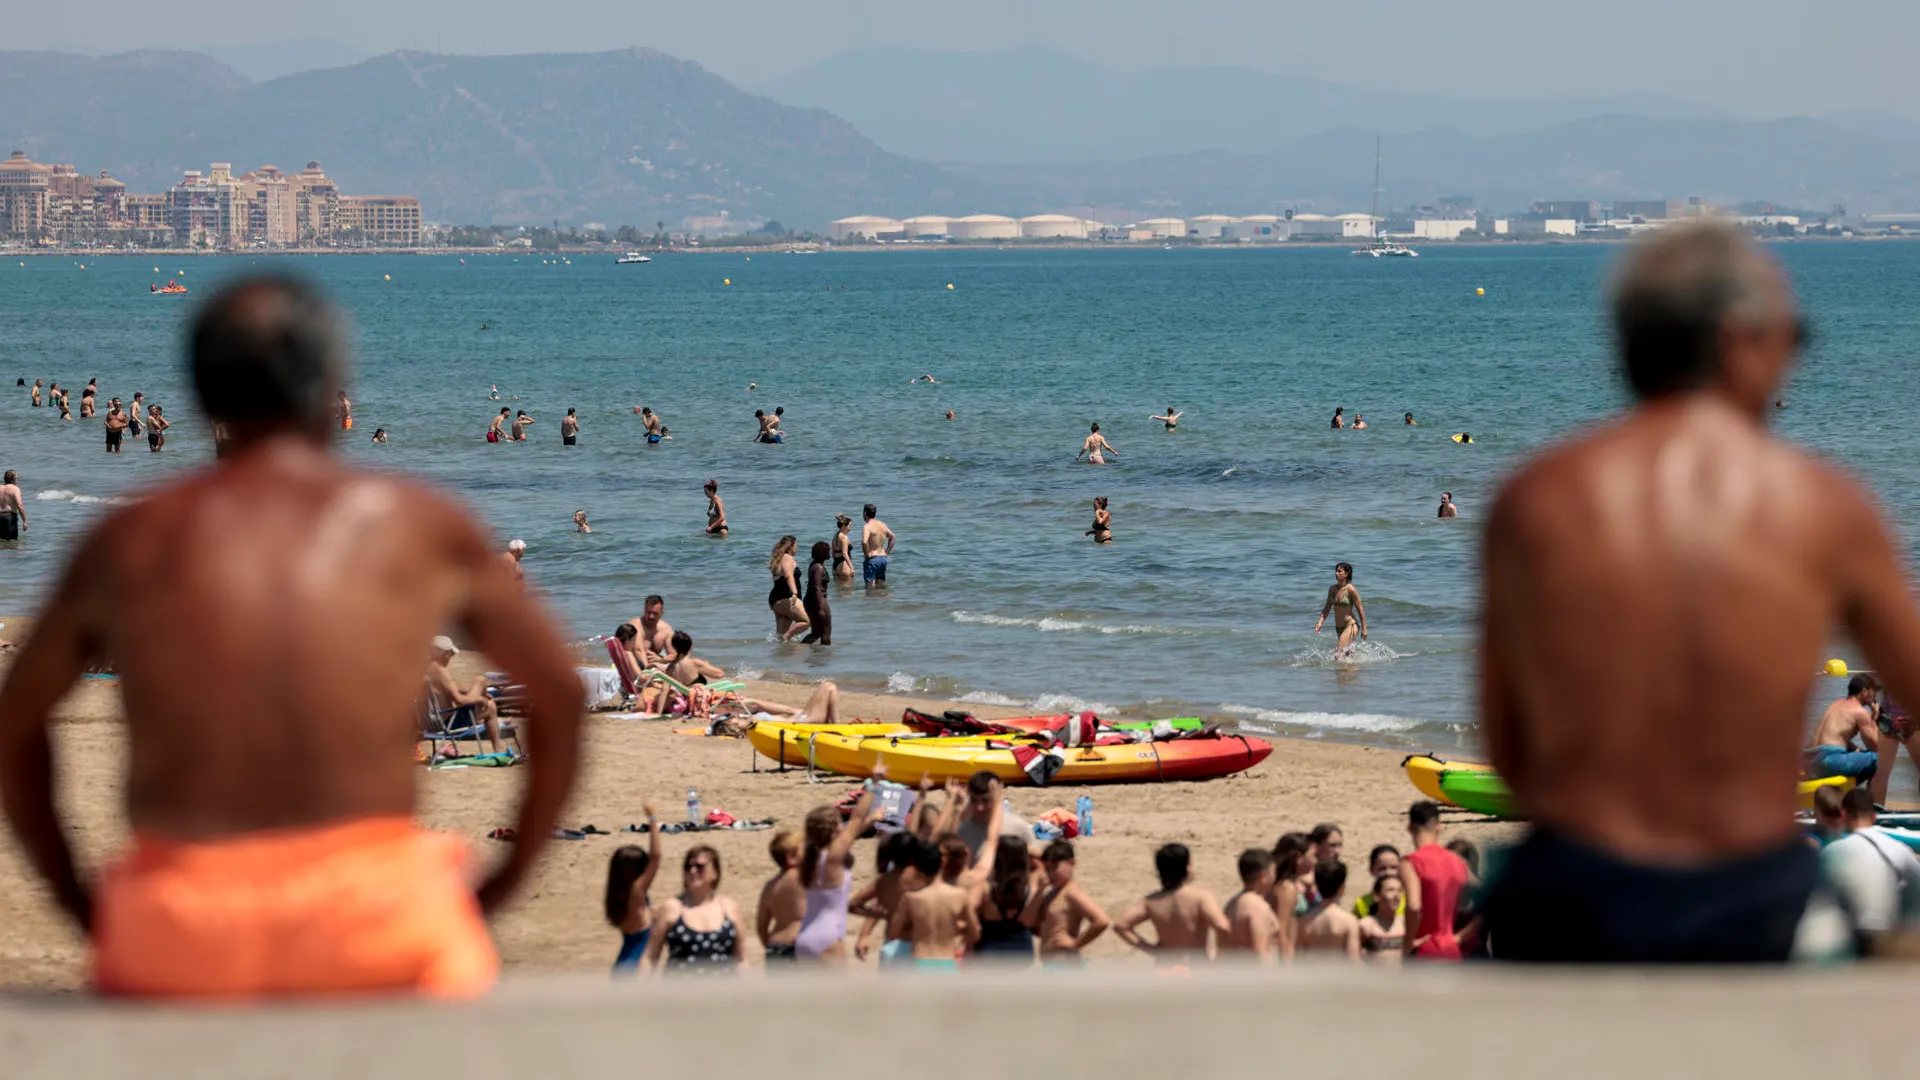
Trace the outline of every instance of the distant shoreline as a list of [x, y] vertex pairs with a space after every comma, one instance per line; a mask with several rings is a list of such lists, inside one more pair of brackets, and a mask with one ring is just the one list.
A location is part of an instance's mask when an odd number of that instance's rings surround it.
[[[645, 254], [663, 256], [715, 254], [870, 253], [961, 251], [1033, 251], [1088, 250], [1143, 251], [1159, 248], [1202, 251], [1333, 250], [1350, 249], [1372, 239], [1356, 237], [1335, 240], [1237, 244], [1152, 241], [1000, 241], [943, 243], [855, 244], [729, 245], [641, 249]], [[32, 250], [0, 250], [0, 258], [188, 258], [258, 256], [313, 256], [440, 255], [497, 257], [618, 256], [627, 248], [570, 246], [551, 250], [482, 248], [478, 247], [310, 248], [228, 251], [160, 248], [110, 251], [96, 248], [61, 247]], [[1609, 245], [1631, 242], [1631, 238], [1554, 238], [1437, 240], [1395, 238], [1429, 251], [1462, 248]], [[1766, 243], [1856, 243], [1903, 242], [1920, 236], [1901, 235], [1809, 236], [1764, 236], [1757, 238]]]

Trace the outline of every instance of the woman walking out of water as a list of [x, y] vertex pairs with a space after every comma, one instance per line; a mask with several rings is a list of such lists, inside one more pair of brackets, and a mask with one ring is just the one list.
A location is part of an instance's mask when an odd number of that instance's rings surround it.
[[725, 537], [729, 531], [723, 501], [717, 494], [717, 480], [710, 479], [703, 487], [708, 502], [706, 531], [709, 535]]
[[797, 566], [794, 553], [797, 548], [797, 539], [789, 534], [780, 538], [773, 547], [768, 566], [774, 582], [768, 598], [769, 606], [775, 616], [777, 640], [787, 641], [809, 628], [810, 622], [799, 597], [799, 588], [796, 580]]
[[1094, 516], [1091, 529], [1084, 533], [1082, 537], [1091, 536], [1096, 544], [1110, 544], [1112, 540], [1110, 527], [1111, 521], [1107, 497], [1101, 496], [1094, 499]]
[[1085, 440], [1081, 451], [1076, 454], [1076, 462], [1084, 455], [1090, 465], [1103, 465], [1107, 463], [1102, 455], [1103, 451], [1117, 458], [1117, 452], [1100, 433], [1100, 425], [1096, 422], [1091, 425], [1091, 433]]
[[1329, 588], [1326, 601], [1315, 627], [1315, 633], [1320, 633], [1329, 613], [1333, 614], [1339, 639], [1334, 654], [1334, 659], [1344, 659], [1350, 656], [1357, 637], [1366, 641], [1368, 632], [1362, 600], [1353, 583], [1353, 569], [1350, 563], [1340, 562], [1335, 565], [1335, 583]]
[[807, 574], [803, 606], [807, 618], [811, 624], [811, 630], [802, 640], [803, 644], [817, 644], [831, 645], [831, 612], [829, 603], [830, 575], [827, 565], [831, 549], [827, 541], [815, 541], [811, 547], [811, 561]]
[[849, 534], [851, 518], [843, 513], [836, 516], [836, 534], [831, 543], [832, 565], [832, 573], [835, 580], [842, 583], [851, 583], [855, 576], [850, 554], [850, 539]]

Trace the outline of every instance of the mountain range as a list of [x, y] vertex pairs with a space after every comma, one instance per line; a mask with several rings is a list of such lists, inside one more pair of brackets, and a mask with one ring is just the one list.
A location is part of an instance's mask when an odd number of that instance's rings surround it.
[[824, 109], [842, 117], [890, 151], [937, 161], [1056, 164], [1202, 152], [1263, 153], [1322, 131], [1349, 127], [1390, 135], [1449, 128], [1476, 137], [1517, 134], [1599, 115], [1631, 115], [1657, 119], [1733, 119], [1722, 110], [1653, 94], [1602, 98], [1480, 98], [1377, 90], [1331, 83], [1307, 74], [1266, 72], [1240, 67], [1163, 68], [1138, 72], [1117, 71], [1045, 47], [970, 52], [915, 49], [864, 49], [838, 54], [754, 88], [787, 104]]
[[[112, 173], [136, 191], [158, 191], [211, 161], [293, 168], [318, 159], [347, 193], [419, 195], [429, 221], [649, 225], [715, 214], [813, 229], [846, 214], [1083, 212], [1117, 221], [1136, 215], [1363, 209], [1369, 203], [1375, 134], [1384, 130], [1386, 202], [1397, 206], [1462, 193], [1503, 211], [1545, 198], [1701, 197], [1868, 210], [1920, 207], [1920, 125], [1890, 113], [1751, 122], [1668, 99], [1503, 101], [1391, 94], [1233, 68], [1118, 74], [1035, 49], [1001, 54], [905, 54], [905, 66], [862, 52], [843, 64], [819, 64], [762, 88], [789, 101], [745, 91], [696, 64], [642, 48], [614, 52], [475, 57], [402, 52], [256, 82], [215, 58], [156, 50], [100, 58], [48, 52], [0, 52], [0, 149]], [[811, 106], [827, 100], [863, 121]]]

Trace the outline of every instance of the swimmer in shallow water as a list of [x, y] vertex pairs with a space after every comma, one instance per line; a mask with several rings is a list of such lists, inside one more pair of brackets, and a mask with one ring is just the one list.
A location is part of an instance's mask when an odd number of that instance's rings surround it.
[[1110, 516], [1107, 497], [1101, 495], [1093, 500], [1095, 510], [1092, 526], [1082, 537], [1092, 537], [1094, 543], [1103, 545], [1112, 543]]
[[1451, 436], [1451, 441], [1460, 444], [1473, 444], [1473, 439], [1469, 432], [1462, 432]]
[[371, 442], [377, 444], [383, 444], [389, 441], [386, 429], [382, 427], [376, 429], [371, 438]]
[[1164, 415], [1149, 416], [1150, 420], [1164, 422], [1166, 433], [1174, 433], [1177, 427], [1177, 423], [1183, 413], [1175, 410], [1173, 406], [1169, 405]]
[[948, 408], [945, 412], [945, 419], [950, 422], [955, 419], [955, 415], [954, 410]]
[[1458, 517], [1458, 511], [1450, 492], [1443, 492], [1436, 516], [1440, 519], [1449, 519]]
[[1403, 426], [1419, 426], [1413, 413], [1409, 411], [1404, 414]]
[[1369, 428], [1362, 415], [1356, 413], [1355, 420], [1352, 426], [1352, 430], [1361, 430]]
[[1344, 407], [1336, 407], [1331, 423], [1331, 429], [1336, 430], [1340, 430], [1346, 428], [1346, 423], [1344, 417]]
[[594, 531], [588, 522], [586, 510], [582, 509], [576, 511], [573, 516], [573, 521], [576, 527], [576, 531], [583, 534], [590, 533]]
[[708, 503], [706, 532], [710, 535], [724, 537], [729, 533], [723, 500], [717, 494], [717, 481], [711, 479], [703, 486]]
[[1315, 627], [1316, 635], [1321, 632], [1329, 612], [1333, 614], [1339, 641], [1333, 654], [1335, 659], [1346, 659], [1351, 656], [1356, 636], [1361, 640], [1367, 640], [1366, 618], [1362, 601], [1353, 583], [1353, 569], [1350, 563], [1340, 562], [1335, 565], [1336, 582], [1329, 589], [1322, 611]]
[[1100, 433], [1100, 425], [1096, 422], [1091, 425], [1091, 434], [1084, 440], [1082, 450], [1076, 454], [1075, 462], [1085, 456], [1089, 464], [1098, 465], [1107, 464], [1101, 453], [1110, 454], [1117, 458], [1117, 452]]

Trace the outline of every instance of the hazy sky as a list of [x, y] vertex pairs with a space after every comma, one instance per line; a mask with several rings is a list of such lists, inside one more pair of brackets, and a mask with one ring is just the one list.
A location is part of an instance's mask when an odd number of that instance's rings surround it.
[[1920, 34], [1920, 4], [1910, 0], [1836, 0], [1815, 6], [1778, 0], [1613, 0], [1598, 5], [1547, 0], [976, 0], [935, 4], [926, 0], [538, 0], [331, 0], [323, 4], [263, 4], [253, 0], [204, 0], [156, 7], [152, 0], [90, 0], [83, 4], [21, 3], [7, 16], [7, 48], [64, 48], [101, 53], [139, 47], [242, 45], [306, 38], [332, 39], [376, 53], [406, 47], [452, 52], [583, 51], [644, 44], [697, 62], [747, 85], [853, 47], [903, 45], [964, 50], [1039, 43], [1122, 68], [1219, 64], [1309, 71], [1337, 81], [1395, 89], [1502, 95], [1662, 92], [1761, 116], [1876, 108], [1909, 113], [1908, 98], [1920, 98], [1920, 69], [1908, 47]]

